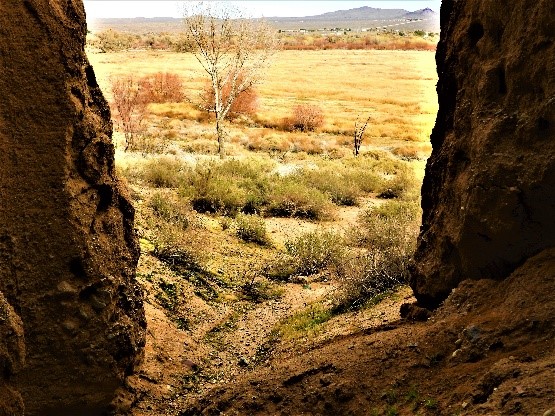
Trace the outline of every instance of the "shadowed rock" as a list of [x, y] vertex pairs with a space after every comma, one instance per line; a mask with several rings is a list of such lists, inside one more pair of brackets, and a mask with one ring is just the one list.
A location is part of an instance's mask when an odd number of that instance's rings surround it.
[[0, 201], [0, 290], [22, 320], [27, 352], [26, 365], [16, 378], [28, 415], [97, 415], [107, 409], [117, 390], [140, 358], [144, 341], [145, 324], [141, 293], [134, 276], [139, 250], [133, 227], [134, 210], [115, 177], [110, 112], [84, 52], [86, 30], [84, 9], [81, 0], [25, 0], [0, 2]]
[[2, 375], [0, 379], [0, 415], [18, 416], [23, 414], [23, 402], [20, 394], [14, 389], [13, 382], [14, 375], [20, 370], [24, 363], [25, 348], [21, 321], [12, 308], [0, 292], [0, 374]]
[[443, 0], [441, 13], [442, 31], [437, 53], [439, 112], [431, 137], [433, 152], [428, 162], [422, 192], [423, 221], [411, 284], [421, 305], [435, 307], [464, 279], [505, 278], [527, 259], [555, 244], [555, 157], [555, 3], [548, 0], [516, 0], [509, 6], [499, 1], [463, 1]]

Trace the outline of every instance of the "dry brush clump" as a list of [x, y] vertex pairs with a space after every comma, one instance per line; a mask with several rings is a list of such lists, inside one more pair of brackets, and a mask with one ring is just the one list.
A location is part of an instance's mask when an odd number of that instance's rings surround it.
[[282, 217], [293, 217], [312, 220], [324, 220], [332, 218], [332, 204], [330, 200], [324, 193], [305, 184], [301, 183], [290, 177], [276, 178], [271, 194], [268, 195], [268, 204], [266, 212], [271, 216]]
[[111, 86], [113, 101], [113, 108], [116, 110], [114, 114], [119, 128], [123, 133], [125, 138], [125, 150], [133, 150], [134, 138], [139, 135], [144, 131], [144, 123], [148, 102], [145, 98], [138, 78], [131, 75], [115, 77], [111, 79]]
[[345, 263], [340, 276], [340, 288], [336, 296], [334, 310], [340, 312], [356, 309], [364, 306], [371, 299], [408, 281], [409, 269], [416, 244], [420, 221], [420, 209], [417, 200], [393, 200], [371, 208], [361, 215], [356, 226], [351, 229], [347, 237], [348, 244], [354, 248], [352, 257]]
[[343, 264], [347, 257], [347, 251], [342, 237], [334, 231], [317, 230], [316, 231], [304, 233], [293, 239], [286, 241], [285, 246], [285, 251], [277, 255], [276, 258], [265, 267], [264, 273], [269, 279], [283, 281], [289, 281], [291, 278], [301, 276], [311, 276], [322, 272], [327, 271], [335, 275], [343, 268]]
[[134, 34], [126, 32], [122, 32], [111, 29], [109, 29], [87, 36], [87, 42], [88, 46], [98, 49], [103, 53], [117, 52], [131, 50], [166, 50], [176, 52], [188, 52], [192, 50], [192, 45], [183, 33], [158, 33]]
[[315, 220], [327, 219], [331, 217], [332, 203], [329, 197], [317, 189], [312, 188], [309, 184], [300, 182], [289, 176], [281, 177], [273, 171], [274, 167], [273, 163], [250, 160], [245, 161], [229, 160], [218, 163], [212, 162], [199, 164], [187, 174], [180, 189], [181, 195], [187, 198], [195, 210], [204, 213], [217, 213], [233, 217], [239, 213], [252, 214], [258, 214], [282, 217], [294, 217]]
[[139, 79], [139, 84], [145, 99], [148, 103], [177, 103], [183, 101], [184, 97], [183, 90], [183, 81], [180, 75], [166, 72], [158, 72], [151, 75], [145, 76]]
[[156, 188], [178, 188], [189, 174], [190, 168], [177, 159], [167, 155], [162, 157], [152, 158], [145, 163], [139, 171], [139, 177], [149, 185]]
[[310, 104], [299, 104], [293, 108], [291, 116], [284, 119], [282, 123], [283, 130], [292, 131], [311, 132], [322, 126], [324, 122], [324, 117], [322, 109], [319, 106]]
[[239, 214], [236, 217], [234, 226], [237, 237], [246, 242], [252, 242], [261, 245], [269, 245], [270, 241], [266, 229], [266, 224], [263, 218], [257, 215]]

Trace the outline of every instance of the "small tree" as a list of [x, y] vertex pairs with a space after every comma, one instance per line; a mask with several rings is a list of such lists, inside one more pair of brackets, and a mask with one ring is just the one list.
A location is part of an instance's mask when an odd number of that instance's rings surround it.
[[354, 133], [354, 156], [358, 156], [360, 148], [367, 125], [370, 120], [370, 116], [369, 116], [364, 124], [365, 125], [359, 125], [358, 122], [358, 116], [356, 122], [355, 120]]
[[214, 98], [212, 107], [206, 109], [214, 113], [216, 133], [218, 144], [218, 151], [221, 158], [225, 157], [225, 132], [223, 124], [230, 111], [234, 101], [242, 92], [251, 88], [260, 81], [261, 77], [271, 58], [277, 50], [278, 43], [275, 31], [262, 21], [242, 18], [229, 4], [208, 2], [202, 2], [193, 6], [186, 14], [184, 20], [186, 33], [191, 43], [194, 47], [193, 54], [198, 61], [209, 78]]

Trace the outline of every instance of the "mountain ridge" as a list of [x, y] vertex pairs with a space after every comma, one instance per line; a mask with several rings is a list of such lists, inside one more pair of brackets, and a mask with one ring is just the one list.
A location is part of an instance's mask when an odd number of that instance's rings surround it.
[[[357, 8], [334, 11], [312, 16], [296, 17], [263, 17], [278, 29], [290, 30], [301, 29], [320, 29], [337, 27], [356, 30], [374, 28], [390, 27], [394, 29], [398, 26], [404, 30], [422, 30], [434, 32], [439, 32], [439, 13], [427, 8], [411, 12], [403, 9], [383, 9], [365, 6]], [[89, 26], [94, 30], [104, 30], [110, 28], [123, 31], [134, 32], [146, 31], [151, 32], [160, 31], [173, 32], [182, 30], [182, 18], [160, 17], [148, 18], [144, 17], [130, 18], [102, 18], [90, 19]]]

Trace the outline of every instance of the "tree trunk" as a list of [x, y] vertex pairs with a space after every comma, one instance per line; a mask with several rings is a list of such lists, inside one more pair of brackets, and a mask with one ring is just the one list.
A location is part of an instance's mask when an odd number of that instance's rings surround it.
[[216, 129], [218, 145], [218, 153], [220, 157], [220, 159], [224, 159], [225, 157], [225, 136], [223, 128], [221, 124], [221, 119], [220, 121], [217, 117], [216, 120]]

